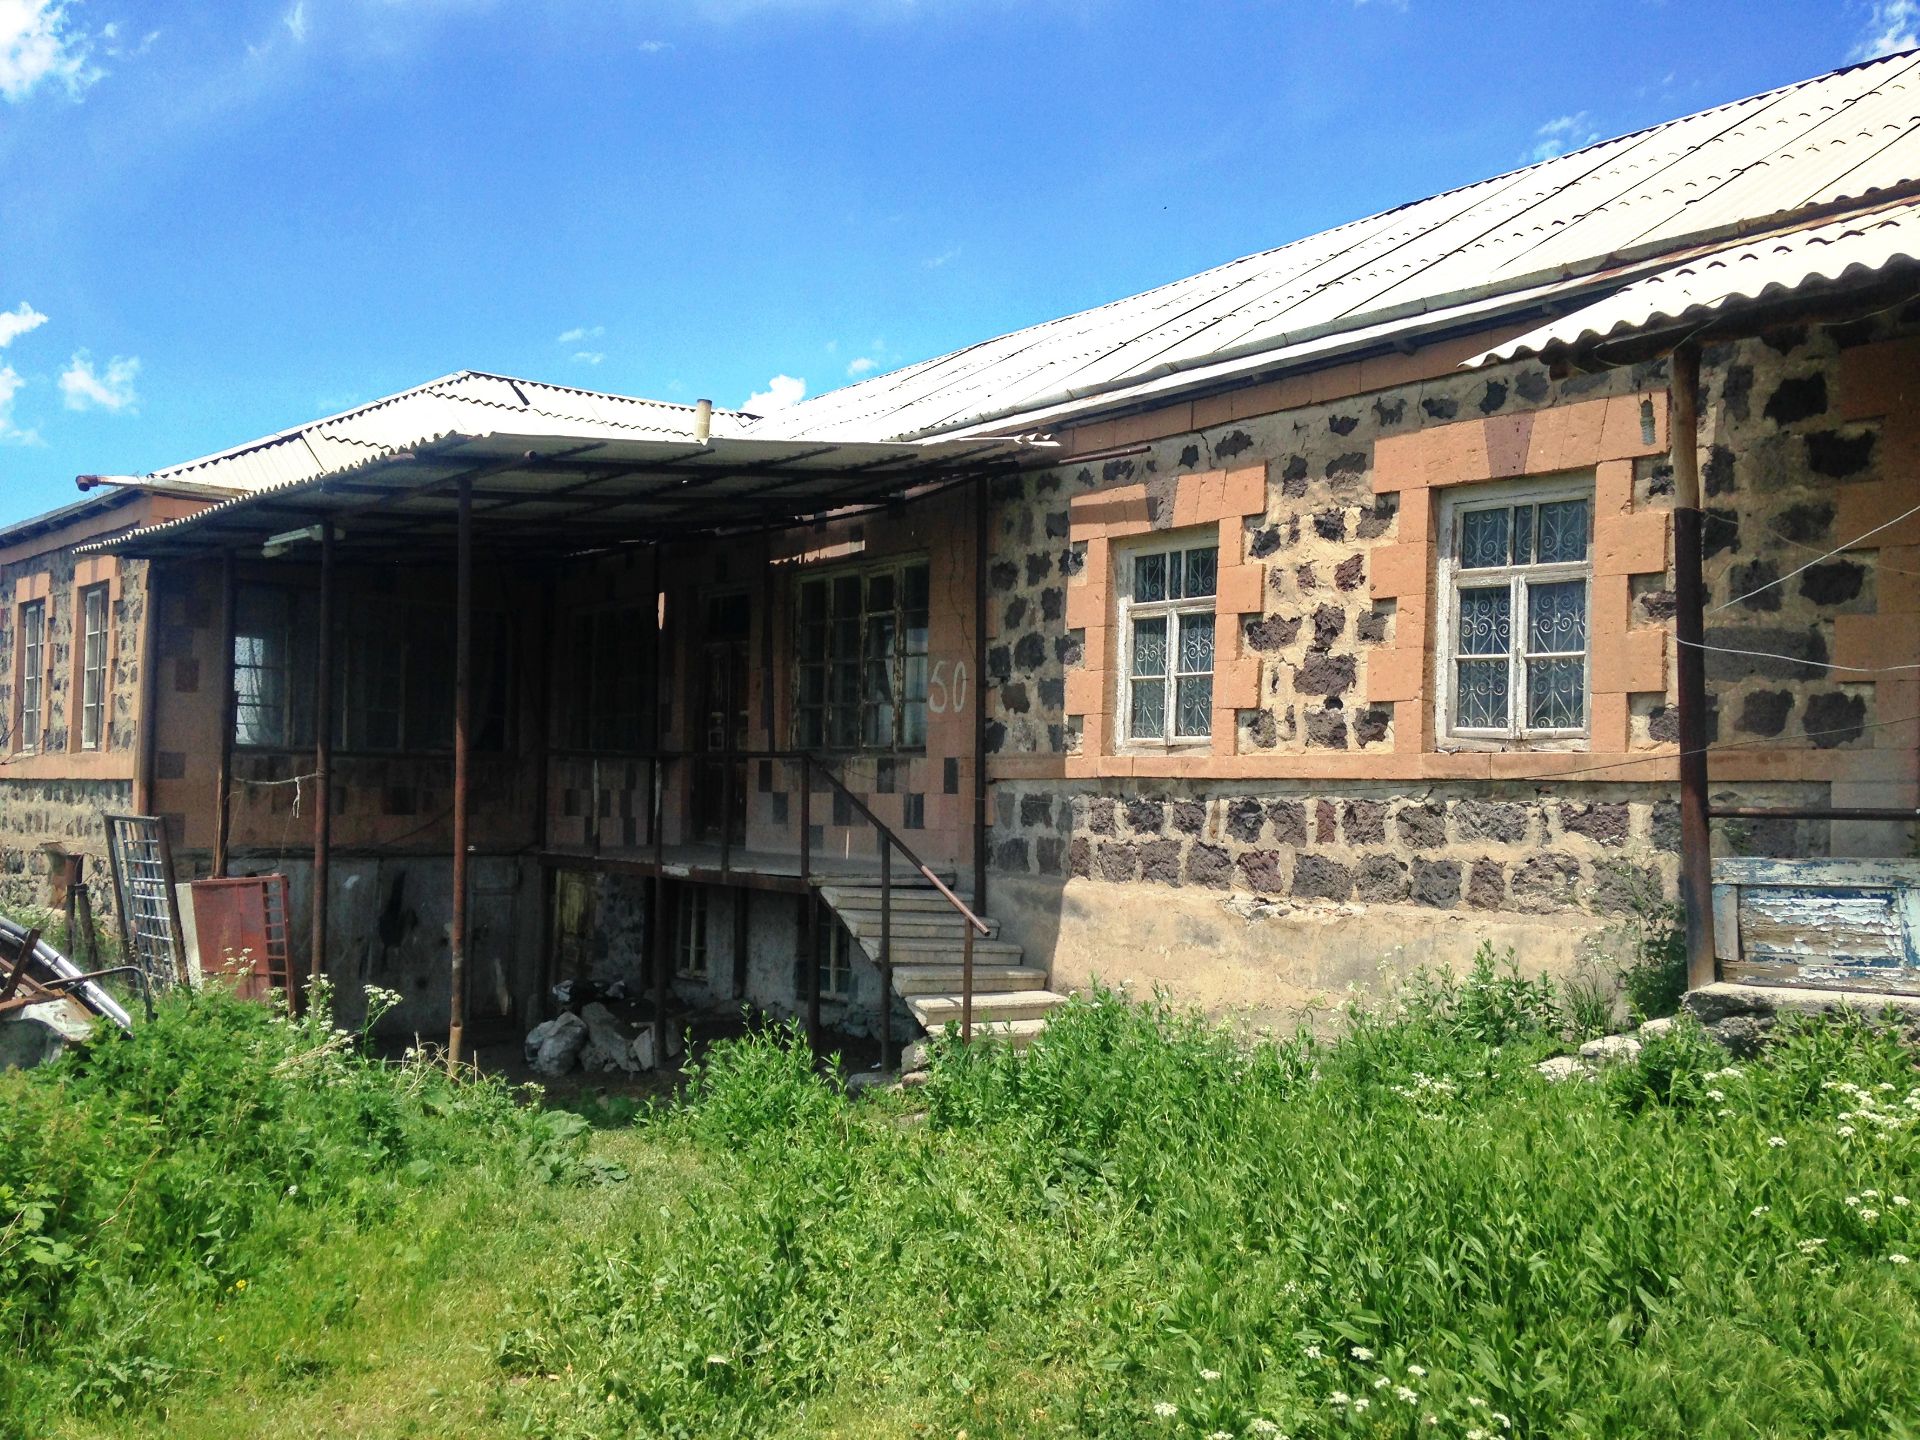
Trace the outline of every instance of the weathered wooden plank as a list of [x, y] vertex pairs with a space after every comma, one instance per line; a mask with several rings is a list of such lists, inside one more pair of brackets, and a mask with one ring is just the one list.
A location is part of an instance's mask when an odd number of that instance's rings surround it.
[[1713, 862], [1714, 883], [1738, 886], [1813, 886], [1864, 889], [1920, 888], [1920, 860], [1885, 858], [1810, 858], [1718, 857]]
[[1716, 883], [1713, 888], [1715, 958], [1723, 963], [1738, 960], [1742, 951], [1738, 919], [1740, 892], [1739, 886]]

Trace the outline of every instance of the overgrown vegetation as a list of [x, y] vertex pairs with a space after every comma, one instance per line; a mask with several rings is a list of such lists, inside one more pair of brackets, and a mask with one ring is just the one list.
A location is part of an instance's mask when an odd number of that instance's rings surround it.
[[[593, 1136], [594, 1154], [633, 1173], [619, 1186], [532, 1185], [529, 1176], [586, 1174], [577, 1156], [501, 1093], [337, 1056], [351, 1080], [293, 1085], [267, 1112], [295, 1119], [278, 1141], [236, 1137], [264, 1078], [319, 1041], [214, 1007], [215, 1022], [290, 1040], [237, 1046], [182, 1035], [205, 1018], [170, 1013], [171, 1040], [108, 1046], [87, 1066], [13, 1085], [36, 1104], [78, 1104], [87, 1118], [45, 1147], [41, 1161], [0, 1171], [94, 1197], [82, 1234], [99, 1270], [60, 1270], [63, 1294], [33, 1300], [12, 1395], [71, 1433], [635, 1436], [1431, 1436], [1912, 1435], [1920, 1415], [1920, 1206], [1920, 1092], [1910, 1051], [1866, 1026], [1829, 1024], [1788, 1033], [1762, 1060], [1736, 1064], [1686, 1022], [1595, 1084], [1546, 1082], [1532, 1063], [1565, 1044], [1567, 997], [1484, 954], [1464, 979], [1422, 978], [1383, 1012], [1353, 1012], [1339, 1040], [1249, 1044], [1188, 1014], [1103, 993], [1075, 1001], [1030, 1053], [945, 1046], [924, 1089], [849, 1104], [787, 1031], [760, 1032], [701, 1057], [684, 1100]], [[89, 1353], [154, 1355], [177, 1372], [121, 1385], [127, 1414], [82, 1383]], [[100, 1117], [166, 1112], [194, 1165], [151, 1137], [108, 1141]], [[206, 1087], [174, 1065], [175, 1050], [226, 1077]], [[230, 1168], [247, 1203], [207, 1198]], [[156, 1245], [152, 1264], [113, 1252], [137, 1237]], [[309, 1237], [324, 1229], [365, 1238], [321, 1250]], [[144, 1316], [137, 1345], [115, 1338], [129, 1316]], [[234, 1051], [280, 1057], [228, 1071]]]

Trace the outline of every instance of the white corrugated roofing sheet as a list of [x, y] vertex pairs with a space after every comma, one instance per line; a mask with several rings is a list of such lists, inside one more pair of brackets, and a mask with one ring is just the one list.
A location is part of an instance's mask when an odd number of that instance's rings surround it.
[[[260, 491], [329, 474], [416, 447], [450, 434], [537, 433], [552, 430], [583, 439], [656, 439], [686, 441], [692, 438], [694, 407], [571, 388], [465, 370], [330, 417], [154, 472], [143, 478], [154, 482], [187, 481], [242, 492]], [[747, 418], [735, 411], [714, 410], [713, 435], [737, 433]]]
[[1333, 336], [1489, 311], [1486, 301], [1648, 268], [1660, 256], [1722, 240], [1813, 207], [1859, 202], [1920, 179], [1920, 52], [1862, 64], [1680, 119], [1327, 231], [1132, 297], [994, 339], [829, 393], [752, 422], [746, 433], [764, 436], [912, 437], [985, 428], [1012, 430], [1096, 396], [1114, 404], [1165, 389], [1168, 377], [1220, 368], [1237, 357], [1266, 368]]
[[1602, 299], [1501, 344], [1467, 362], [1468, 367], [1592, 343], [1706, 318], [1732, 303], [1763, 300], [1798, 293], [1811, 287], [1878, 275], [1895, 265], [1920, 266], [1920, 202], [1909, 203], [1724, 248], [1647, 276]]

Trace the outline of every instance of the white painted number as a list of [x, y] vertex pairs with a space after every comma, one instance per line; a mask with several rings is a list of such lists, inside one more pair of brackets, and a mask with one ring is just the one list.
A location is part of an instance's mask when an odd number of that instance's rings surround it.
[[968, 672], [965, 662], [954, 662], [951, 671], [951, 682], [948, 678], [948, 662], [940, 661], [933, 665], [929, 674], [927, 703], [930, 711], [937, 714], [962, 711], [967, 704]]

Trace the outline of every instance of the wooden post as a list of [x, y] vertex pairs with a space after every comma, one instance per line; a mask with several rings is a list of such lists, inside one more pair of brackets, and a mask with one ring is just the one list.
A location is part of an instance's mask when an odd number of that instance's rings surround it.
[[459, 1067], [464, 1058], [468, 901], [468, 867], [472, 694], [472, 481], [464, 475], [459, 482], [456, 554], [456, 607], [452, 843], [452, 901], [450, 931], [450, 1022], [448, 1052], [449, 1068]]
[[[138, 688], [138, 714], [136, 719], [134, 809], [138, 814], [153, 814], [157, 774], [158, 612], [159, 567], [156, 561], [145, 561], [145, 602], [141, 619]], [[47, 691], [43, 681], [42, 727], [43, 733], [48, 712]], [[52, 616], [51, 604], [46, 614], [50, 624]], [[45, 748], [44, 732], [41, 745]]]
[[1670, 360], [1670, 439], [1675, 489], [1674, 532], [1676, 617], [1675, 622], [1681, 828], [1680, 894], [1684, 909], [1689, 989], [1711, 984], [1716, 978], [1712, 901], [1711, 841], [1708, 809], [1707, 696], [1705, 680], [1701, 494], [1697, 438], [1700, 354], [1696, 343], [1686, 341], [1675, 349]]
[[809, 1045], [817, 1058], [820, 1047], [820, 1003], [818, 939], [818, 898], [811, 881], [811, 758], [803, 753], [801, 765], [802, 784], [800, 814], [801, 861], [800, 865], [803, 900], [803, 947], [807, 1010], [807, 1029]]
[[229, 550], [222, 553], [220, 584], [222, 588], [220, 638], [221, 654], [216, 667], [222, 698], [214, 815], [215, 830], [212, 857], [212, 876], [219, 879], [228, 877], [231, 827], [231, 800], [233, 753], [237, 700], [234, 681], [234, 654], [237, 626], [234, 554]]
[[311, 890], [310, 979], [317, 982], [325, 973], [328, 939], [329, 872], [331, 840], [331, 782], [333, 690], [333, 607], [335, 536], [331, 520], [320, 525], [320, 565], [314, 731], [316, 799], [314, 815], [314, 847]]

